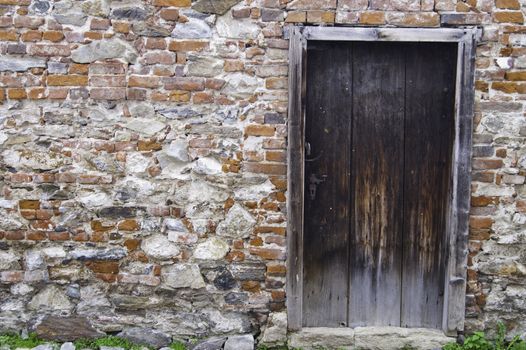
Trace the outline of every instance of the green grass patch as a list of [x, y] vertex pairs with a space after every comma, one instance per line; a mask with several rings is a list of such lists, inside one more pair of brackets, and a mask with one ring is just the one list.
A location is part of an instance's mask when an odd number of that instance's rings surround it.
[[526, 350], [526, 342], [517, 336], [513, 337], [510, 341], [506, 341], [506, 330], [503, 323], [499, 321], [497, 329], [497, 336], [493, 341], [487, 338], [484, 332], [477, 332], [466, 338], [463, 344], [453, 343], [446, 344], [443, 348], [445, 350]]
[[52, 343], [37, 338], [36, 334], [29, 334], [27, 338], [23, 338], [17, 334], [7, 334], [5, 335], [0, 335], [0, 346], [7, 346], [12, 349], [19, 348], [32, 348], [45, 343]]
[[169, 347], [173, 350], [186, 350], [186, 347], [184, 343], [177, 341], [175, 342], [173, 342]]
[[115, 336], [106, 336], [101, 338], [93, 339], [80, 339], [74, 342], [75, 347], [77, 350], [86, 349], [98, 349], [102, 346], [111, 347], [117, 347], [122, 348], [126, 350], [139, 350], [144, 348], [151, 349], [151, 348], [147, 346], [139, 345], [133, 343], [126, 339]]

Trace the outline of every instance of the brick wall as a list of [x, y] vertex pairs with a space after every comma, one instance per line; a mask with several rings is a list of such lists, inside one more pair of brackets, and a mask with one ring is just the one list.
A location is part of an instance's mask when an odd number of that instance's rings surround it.
[[291, 24], [422, 27], [477, 25], [485, 30], [477, 51], [476, 92], [469, 279], [466, 313], [468, 330], [491, 327], [501, 318], [514, 333], [525, 332], [526, 292], [526, 193], [524, 189], [526, 161], [524, 103], [526, 88], [526, 28], [523, 24], [525, 4], [515, 0], [253, 0], [199, 0], [193, 3], [189, 0], [0, 0], [0, 306], [0, 330], [19, 330], [28, 325], [43, 334], [61, 323], [49, 315], [69, 316], [82, 332], [116, 332], [135, 326], [155, 329], [173, 336], [203, 336], [252, 332], [257, 336], [267, 326], [266, 341], [279, 341], [284, 329], [285, 289], [287, 58], [288, 42], [283, 39], [283, 26]]

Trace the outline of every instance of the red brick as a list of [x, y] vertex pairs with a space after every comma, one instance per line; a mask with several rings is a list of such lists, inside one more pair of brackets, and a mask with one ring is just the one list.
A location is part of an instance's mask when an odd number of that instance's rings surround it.
[[14, 26], [17, 28], [22, 28], [37, 29], [45, 23], [45, 19], [41, 17], [21, 16], [16, 16], [14, 19]]
[[493, 219], [490, 217], [475, 217], [471, 216], [469, 226], [470, 224], [470, 228], [475, 229], [487, 229], [491, 228], [493, 223]]
[[162, 144], [159, 143], [155, 141], [147, 140], [139, 140], [137, 146], [139, 151], [157, 151], [162, 149]]
[[128, 220], [121, 221], [118, 225], [118, 229], [124, 231], [136, 231], [140, 229], [140, 225], [138, 223], [135, 219], [126, 219]]
[[169, 44], [169, 50], [174, 51], [190, 52], [191, 51], [202, 51], [209, 48], [209, 42], [188, 40], [179, 40], [177, 41], [171, 41]]
[[68, 45], [61, 45], [41, 44], [31, 45], [29, 52], [30, 54], [36, 56], [50, 57], [55, 56], [70, 56], [71, 52]]
[[94, 272], [98, 273], [109, 274], [115, 274], [119, 273], [119, 264], [118, 262], [110, 261], [91, 261], [86, 263], [87, 267]]
[[108, 19], [104, 19], [92, 18], [90, 25], [90, 29], [93, 30], [108, 30], [111, 25], [111, 21]]
[[42, 40], [42, 32], [34, 30], [30, 30], [21, 34], [20, 39], [25, 42], [36, 42]]
[[201, 91], [205, 89], [205, 80], [202, 78], [198, 78], [176, 77], [171, 78], [163, 78], [163, 84], [165, 89], [170, 90], [175, 90], [196, 91]]
[[473, 169], [482, 169], [480, 170], [489, 169], [496, 169], [501, 168], [504, 164], [502, 160], [500, 159], [474, 159], [472, 165]]
[[64, 232], [48, 232], [48, 236], [49, 240], [54, 241], [65, 241], [70, 240], [70, 233], [66, 231], [62, 231]]
[[165, 40], [164, 39], [156, 38], [148, 38], [146, 39], [145, 48], [150, 50], [153, 49], [157, 49], [162, 50], [166, 49], [167, 45]]
[[37, 241], [44, 240], [47, 238], [46, 232], [40, 231], [28, 231], [26, 234], [26, 239], [29, 240], [33, 240]]
[[89, 80], [89, 84], [90, 86], [101, 87], [125, 87], [126, 85], [126, 77], [123, 75], [112, 75], [102, 76], [94, 75], [96, 76], [91, 76]]
[[22, 183], [31, 182], [32, 180], [32, 176], [28, 174], [20, 173], [15, 173], [17, 174], [12, 174], [9, 176], [9, 180], [14, 183]]
[[518, 11], [507, 11], [503, 12], [495, 12], [493, 13], [494, 19], [496, 22], [503, 23], [517, 23], [521, 24], [524, 23], [524, 18], [522, 12]]
[[45, 31], [42, 36], [43, 40], [48, 40], [54, 42], [59, 42], [63, 40], [64, 39], [64, 35], [62, 32], [58, 31]]
[[274, 175], [286, 175], [287, 171], [287, 168], [285, 164], [265, 163], [256, 163], [246, 162], [243, 166], [244, 170], [249, 172], [265, 174]]
[[[24, 271], [2, 271], [0, 274], [0, 281], [3, 283], [18, 283], [23, 281], [24, 275]], [[0, 4], [2, 1], [6, 1], [4, 0], [0, 0]]]
[[11, 89], [8, 89], [7, 92], [7, 96], [9, 99], [18, 100], [26, 99], [27, 98], [27, 94], [25, 89], [15, 88]]
[[286, 255], [284, 251], [277, 249], [267, 248], [253, 247], [249, 249], [250, 254], [258, 256], [266, 260], [285, 260]]
[[154, 6], [158, 6], [171, 7], [169, 6], [176, 7], [190, 7], [191, 5], [191, 0], [153, 0], [153, 4]]
[[273, 126], [265, 125], [253, 124], [245, 127], [245, 135], [248, 136], [274, 136], [275, 132], [275, 127]]
[[496, 0], [495, 3], [496, 7], [502, 9], [509, 9], [520, 10], [520, 4], [518, 0]]
[[212, 93], [206, 92], [198, 92], [194, 93], [192, 98], [192, 102], [196, 104], [211, 103], [214, 101], [214, 96]]
[[88, 86], [88, 77], [83, 75], [49, 75], [47, 79], [47, 85], [50, 86]]
[[157, 77], [145, 76], [130, 76], [128, 80], [128, 87], [132, 87], [155, 88], [159, 86], [159, 78]]

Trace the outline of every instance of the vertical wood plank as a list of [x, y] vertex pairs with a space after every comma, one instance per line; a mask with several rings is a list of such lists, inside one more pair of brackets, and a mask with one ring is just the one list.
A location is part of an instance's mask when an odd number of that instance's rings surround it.
[[[316, 42], [308, 46], [306, 127], [306, 141], [310, 146], [310, 154], [305, 157], [305, 197], [304, 254], [303, 325], [311, 327], [323, 326], [328, 327], [336, 327], [347, 324], [348, 260], [348, 248], [350, 184], [350, 152], [351, 116], [350, 112], [352, 75], [351, 66], [352, 55], [350, 43], [328, 43]], [[323, 182], [316, 184], [315, 193], [310, 193], [311, 176]]]
[[451, 175], [451, 165], [454, 137], [455, 85], [457, 52], [455, 44], [443, 43], [405, 43], [406, 63], [405, 135], [404, 188], [404, 224], [403, 249], [401, 327], [414, 327], [440, 328], [442, 324], [445, 273], [447, 260], [447, 216], [449, 208], [449, 199]]
[[446, 292], [444, 306], [444, 312], [443, 331], [449, 335], [456, 335], [458, 331], [464, 331], [464, 318], [468, 245], [471, 172], [471, 149], [474, 108], [474, 66], [476, 46], [476, 29], [466, 30], [466, 34], [458, 46], [457, 102], [456, 120], [456, 143], [455, 141], [452, 181], [453, 186], [452, 197], [452, 206], [449, 219], [449, 260], [445, 286]]
[[288, 199], [287, 246], [288, 250], [287, 269], [287, 291], [288, 329], [293, 330], [300, 330], [302, 325], [303, 247], [303, 202], [304, 152], [304, 121], [305, 71], [306, 41], [303, 37], [299, 28], [293, 27], [290, 32], [289, 51], [289, 97], [288, 120], [288, 165], [287, 169], [288, 189]]
[[354, 44], [353, 83], [353, 98], [352, 103], [353, 117], [352, 166], [352, 210], [350, 265], [349, 326], [400, 326], [402, 214], [402, 177], [395, 174], [402, 174], [403, 162], [404, 77], [404, 52], [397, 43], [358, 42]]

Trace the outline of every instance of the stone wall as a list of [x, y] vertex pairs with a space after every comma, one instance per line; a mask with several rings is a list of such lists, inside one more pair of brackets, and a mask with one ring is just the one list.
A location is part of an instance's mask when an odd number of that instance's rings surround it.
[[71, 330], [71, 336], [115, 333], [137, 326], [180, 338], [252, 333], [267, 342], [281, 342], [285, 331], [286, 189], [287, 43], [283, 38], [283, 27], [292, 24], [424, 27], [479, 25], [485, 30], [477, 55], [473, 180], [469, 281], [466, 309], [467, 330], [492, 327], [502, 318], [513, 333], [526, 332], [526, 249], [526, 192], [524, 188], [526, 161], [524, 105], [526, 90], [526, 32], [523, 13], [526, 2], [515, 0], [241, 0], [0, 0], [0, 331], [31, 329], [45, 336], [59, 328]]

